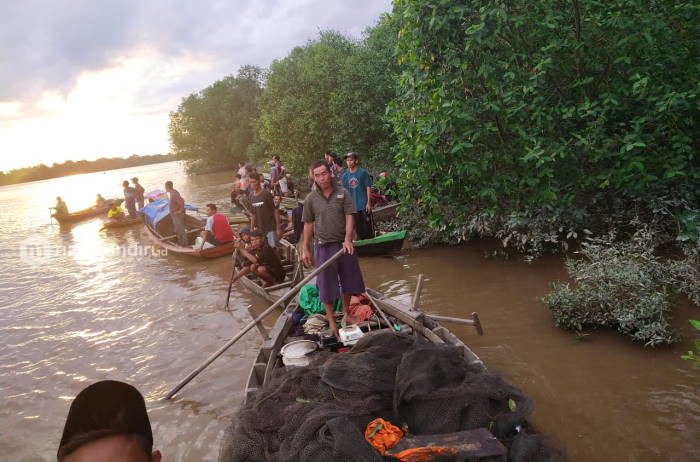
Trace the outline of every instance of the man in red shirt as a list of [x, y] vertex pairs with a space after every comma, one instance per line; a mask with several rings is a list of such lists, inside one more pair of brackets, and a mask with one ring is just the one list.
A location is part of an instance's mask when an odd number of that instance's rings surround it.
[[210, 203], [206, 205], [205, 210], [208, 216], [204, 229], [201, 233], [202, 242], [199, 248], [199, 252], [203, 249], [204, 243], [207, 242], [215, 246], [221, 245], [233, 241], [233, 233], [226, 216], [217, 213], [217, 208], [215, 204]]

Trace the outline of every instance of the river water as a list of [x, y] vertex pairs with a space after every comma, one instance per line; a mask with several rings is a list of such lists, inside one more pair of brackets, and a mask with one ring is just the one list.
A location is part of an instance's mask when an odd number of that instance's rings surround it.
[[[242, 388], [260, 340], [256, 330], [250, 332], [168, 403], [158, 399], [250, 320], [246, 306], [262, 311], [266, 305], [239, 286], [234, 287], [230, 312], [223, 309], [230, 268], [227, 258], [206, 261], [156, 253], [140, 227], [100, 232], [100, 218], [63, 228], [49, 222], [48, 208], [60, 194], [72, 211], [91, 205], [97, 192], [108, 198], [121, 195], [120, 181], [137, 175], [146, 189], [159, 188], [170, 179], [188, 202], [199, 206], [209, 202], [226, 204], [233, 174], [224, 173], [187, 177], [176, 162], [0, 187], [0, 427], [0, 461], [53, 461], [71, 399], [89, 383], [106, 378], [129, 381], [146, 396], [156, 444], [168, 461], [216, 461], [220, 434], [242, 397]], [[537, 300], [547, 292], [550, 281], [567, 277], [560, 258], [545, 258], [531, 264], [516, 260], [484, 260], [485, 243], [456, 247], [405, 251], [400, 257], [362, 259], [361, 264], [367, 284], [401, 300], [409, 301], [419, 273], [427, 277], [421, 302], [426, 311], [460, 317], [477, 310], [486, 329], [483, 338], [465, 326], [448, 326], [486, 362], [531, 396], [535, 403], [534, 424], [563, 445], [572, 461], [700, 461], [700, 373], [678, 357], [691, 346], [689, 338], [674, 348], [646, 350], [612, 333], [595, 333], [578, 342], [571, 333], [554, 328], [549, 313]], [[28, 259], [21, 244], [27, 236], [57, 250], [44, 260]], [[700, 317], [700, 312], [683, 301], [674, 321], [688, 336], [687, 319]]]

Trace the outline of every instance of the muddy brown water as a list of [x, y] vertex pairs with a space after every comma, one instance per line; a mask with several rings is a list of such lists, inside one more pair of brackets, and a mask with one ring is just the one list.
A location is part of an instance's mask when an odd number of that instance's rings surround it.
[[[137, 175], [146, 188], [162, 187], [164, 180], [172, 179], [189, 204], [226, 203], [231, 181], [228, 173], [187, 177], [178, 163], [170, 163], [0, 187], [0, 381], [0, 461], [53, 461], [70, 400], [90, 382], [108, 378], [127, 380], [146, 395], [157, 444], [169, 462], [216, 460], [222, 430], [242, 398], [242, 388], [260, 340], [253, 330], [169, 402], [158, 401], [170, 388], [250, 320], [246, 306], [262, 311], [266, 305], [239, 286], [234, 287], [231, 313], [222, 309], [230, 270], [228, 258], [206, 261], [152, 253], [146, 234], [138, 227], [99, 232], [99, 218], [64, 228], [49, 224], [47, 208], [60, 193], [73, 210], [89, 205], [97, 191], [108, 197], [120, 195], [120, 181]], [[486, 363], [535, 400], [534, 424], [563, 445], [572, 461], [700, 461], [700, 373], [678, 357], [692, 345], [689, 337], [676, 347], [646, 350], [613, 333], [594, 333], [579, 341], [571, 333], [554, 328], [549, 313], [537, 299], [548, 291], [550, 281], [567, 278], [561, 258], [549, 257], [530, 264], [517, 260], [484, 260], [485, 242], [456, 247], [410, 250], [395, 258], [372, 257], [360, 261], [368, 285], [398, 299], [409, 302], [419, 273], [427, 276], [420, 304], [426, 311], [457, 317], [478, 311], [486, 333], [479, 338], [471, 327], [449, 325]], [[65, 251], [39, 263], [26, 260], [20, 248], [23, 238], [30, 235]], [[690, 337], [687, 319], [700, 317], [700, 310], [685, 303], [675, 312], [675, 323]]]

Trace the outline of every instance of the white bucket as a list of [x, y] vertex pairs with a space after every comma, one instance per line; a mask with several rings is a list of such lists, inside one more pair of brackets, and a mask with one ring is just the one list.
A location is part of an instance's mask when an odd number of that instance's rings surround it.
[[310, 361], [308, 355], [317, 349], [318, 345], [314, 342], [309, 340], [299, 340], [288, 343], [281, 348], [282, 359], [284, 366], [307, 366]]

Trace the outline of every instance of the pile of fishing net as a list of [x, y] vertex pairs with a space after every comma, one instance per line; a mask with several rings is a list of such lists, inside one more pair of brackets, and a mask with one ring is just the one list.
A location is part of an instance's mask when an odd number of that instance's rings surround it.
[[[463, 348], [429, 343], [421, 337], [384, 330], [362, 337], [351, 350], [343, 353], [319, 352], [308, 367], [281, 368], [275, 377], [238, 411], [222, 442], [219, 462], [268, 461], [368, 461], [397, 460], [387, 455], [383, 456], [365, 440], [365, 430], [368, 424], [379, 417], [415, 435], [430, 435], [486, 428], [507, 448], [509, 461], [560, 461], [564, 458], [554, 445], [532, 428], [527, 419], [532, 410], [532, 402], [524, 394], [478, 364], [470, 365], [463, 356]], [[433, 460], [473, 460], [456, 455]]]

